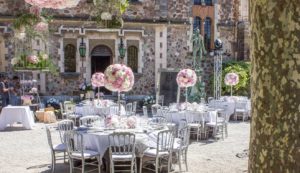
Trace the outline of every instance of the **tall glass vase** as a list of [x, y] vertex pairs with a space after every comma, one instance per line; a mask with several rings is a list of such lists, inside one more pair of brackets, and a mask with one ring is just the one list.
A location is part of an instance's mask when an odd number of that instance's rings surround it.
[[120, 98], [121, 94], [119, 90], [118, 93], [118, 115], [121, 116], [121, 103]]
[[187, 106], [188, 100], [188, 88], [186, 86], [185, 91], [185, 97], [186, 95], [185, 102], [185, 107], [187, 111], [187, 108], [188, 104]]

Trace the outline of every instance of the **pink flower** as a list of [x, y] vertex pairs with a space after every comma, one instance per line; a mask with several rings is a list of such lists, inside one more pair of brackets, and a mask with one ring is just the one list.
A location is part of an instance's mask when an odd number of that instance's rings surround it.
[[31, 6], [30, 9], [30, 13], [36, 15], [36, 16], [40, 16], [41, 10], [41, 8], [37, 6]]
[[96, 73], [92, 75], [91, 82], [93, 87], [99, 87], [104, 86], [105, 82], [105, 77], [103, 73]]
[[227, 73], [225, 76], [224, 83], [227, 85], [231, 85], [232, 86], [237, 85], [239, 81], [239, 77], [238, 74], [234, 73]]
[[30, 63], [35, 64], [39, 63], [39, 58], [35, 55], [30, 55], [32, 56], [28, 56], [27, 59]]
[[132, 70], [128, 67], [124, 65], [120, 64], [116, 64], [109, 66], [105, 71], [105, 78], [106, 80], [105, 87], [111, 91], [117, 91], [121, 92], [124, 91], [128, 91], [132, 89], [134, 82], [134, 76]]
[[195, 72], [196, 71], [194, 71], [190, 69], [185, 69], [181, 70], [178, 74], [176, 79], [177, 83], [179, 86], [180, 87], [188, 87], [193, 86], [195, 85], [197, 80], [197, 76]]
[[40, 22], [35, 26], [35, 30], [39, 32], [44, 32], [48, 31], [48, 23], [44, 22]]

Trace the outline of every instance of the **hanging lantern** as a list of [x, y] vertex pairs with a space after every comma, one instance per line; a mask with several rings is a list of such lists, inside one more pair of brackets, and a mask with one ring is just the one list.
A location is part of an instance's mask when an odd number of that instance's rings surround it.
[[126, 50], [124, 46], [123, 40], [121, 37], [120, 47], [119, 45], [119, 50], [120, 58], [123, 59], [124, 59], [126, 52]]
[[86, 44], [84, 42], [83, 37], [79, 47], [79, 53], [81, 58], [84, 58], [86, 55]]

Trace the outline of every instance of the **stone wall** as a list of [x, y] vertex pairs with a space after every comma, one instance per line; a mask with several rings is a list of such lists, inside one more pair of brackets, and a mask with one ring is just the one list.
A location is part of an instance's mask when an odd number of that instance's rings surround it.
[[217, 27], [219, 38], [223, 41], [224, 45], [224, 55], [230, 58], [240, 60], [249, 60], [249, 39], [250, 35], [249, 28], [250, 30], [250, 25], [248, 21], [248, 0], [224, 0], [222, 1], [218, 1], [219, 8], [218, 9], [218, 20]]

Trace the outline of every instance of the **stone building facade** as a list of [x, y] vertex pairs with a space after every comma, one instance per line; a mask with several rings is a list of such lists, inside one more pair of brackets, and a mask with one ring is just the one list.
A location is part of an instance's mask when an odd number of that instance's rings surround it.
[[[38, 72], [25, 72], [25, 77], [38, 80], [40, 91], [44, 94], [50, 94], [59, 95], [64, 94], [71, 95], [77, 92], [81, 83], [90, 81], [92, 73], [96, 71], [104, 71], [105, 67], [111, 64], [120, 62], [120, 54], [118, 50], [121, 42], [123, 42], [126, 52], [123, 62], [128, 65], [132, 65], [135, 72], [135, 84], [131, 94], [154, 94], [159, 76], [159, 69], [179, 69], [190, 66], [191, 58], [187, 56], [191, 49], [191, 45], [190, 41], [192, 28], [190, 24], [191, 14], [191, 0], [183, 0], [179, 1], [175, 0], [143, 0], [132, 2], [123, 16], [124, 24], [122, 28], [117, 29], [113, 29], [98, 27], [94, 22], [88, 21], [89, 17], [89, 12], [93, 5], [90, 0], [81, 0], [78, 6], [70, 9], [56, 10], [48, 10], [54, 17], [49, 26], [51, 31], [48, 42], [48, 47], [50, 56], [55, 65], [57, 65], [59, 72], [58, 77], [48, 73]], [[15, 16], [25, 11], [28, 12], [28, 5], [24, 3], [24, 0], [0, 0], [0, 68], [1, 72], [6, 72], [10, 75], [17, 75], [22, 76], [23, 73], [19, 73], [14, 71], [10, 62], [14, 55], [14, 44], [13, 40], [14, 34], [12, 23]], [[84, 58], [80, 57], [78, 49], [82, 40], [86, 45], [87, 50]], [[38, 40], [32, 40], [33, 48], [39, 49], [40, 44]], [[75, 67], [69, 65], [75, 62]], [[74, 57], [73, 61], [70, 57]]]
[[[64, 94], [71, 95], [77, 92], [80, 84], [85, 80], [89, 82], [93, 71], [103, 71], [107, 65], [120, 62], [118, 49], [122, 40], [127, 51], [123, 62], [134, 69], [136, 79], [132, 94], [154, 94], [158, 79], [160, 69], [174, 70], [192, 66], [192, 59], [190, 55], [192, 51], [191, 37], [194, 28], [198, 26], [205, 40], [208, 53], [206, 58], [203, 62], [204, 75], [203, 79], [208, 85], [213, 72], [213, 59], [210, 55], [214, 48], [214, 40], [219, 37], [224, 43], [224, 55], [229, 59], [248, 59], [249, 48], [248, 44], [249, 32], [248, 13], [248, 0], [227, 0], [223, 1], [213, 0], [145, 0], [133, 1], [123, 16], [124, 24], [122, 28], [116, 29], [111, 29], [100, 27], [90, 20], [90, 12], [93, 6], [90, 0], [81, 0], [78, 6], [70, 9], [56, 10], [49, 9], [46, 11], [55, 17], [50, 24], [50, 34], [48, 44], [50, 56], [59, 69], [58, 77], [48, 73], [30, 72], [25, 73], [27, 77], [39, 80], [40, 91], [45, 94], [53, 94], [57, 95]], [[14, 31], [12, 25], [13, 19], [18, 15], [29, 10], [28, 5], [22, 0], [0, 0], [0, 72], [6, 72], [10, 75], [22, 75], [22, 73], [15, 72], [10, 63], [15, 54]], [[87, 49], [85, 58], [80, 57], [78, 49], [82, 41], [86, 44]], [[37, 49], [41, 46], [39, 40], [32, 40], [33, 48]], [[72, 68], [68, 65], [72, 63], [76, 64]], [[206, 85], [206, 89], [210, 91], [210, 86]], [[73, 61], [67, 57], [74, 57]]]

